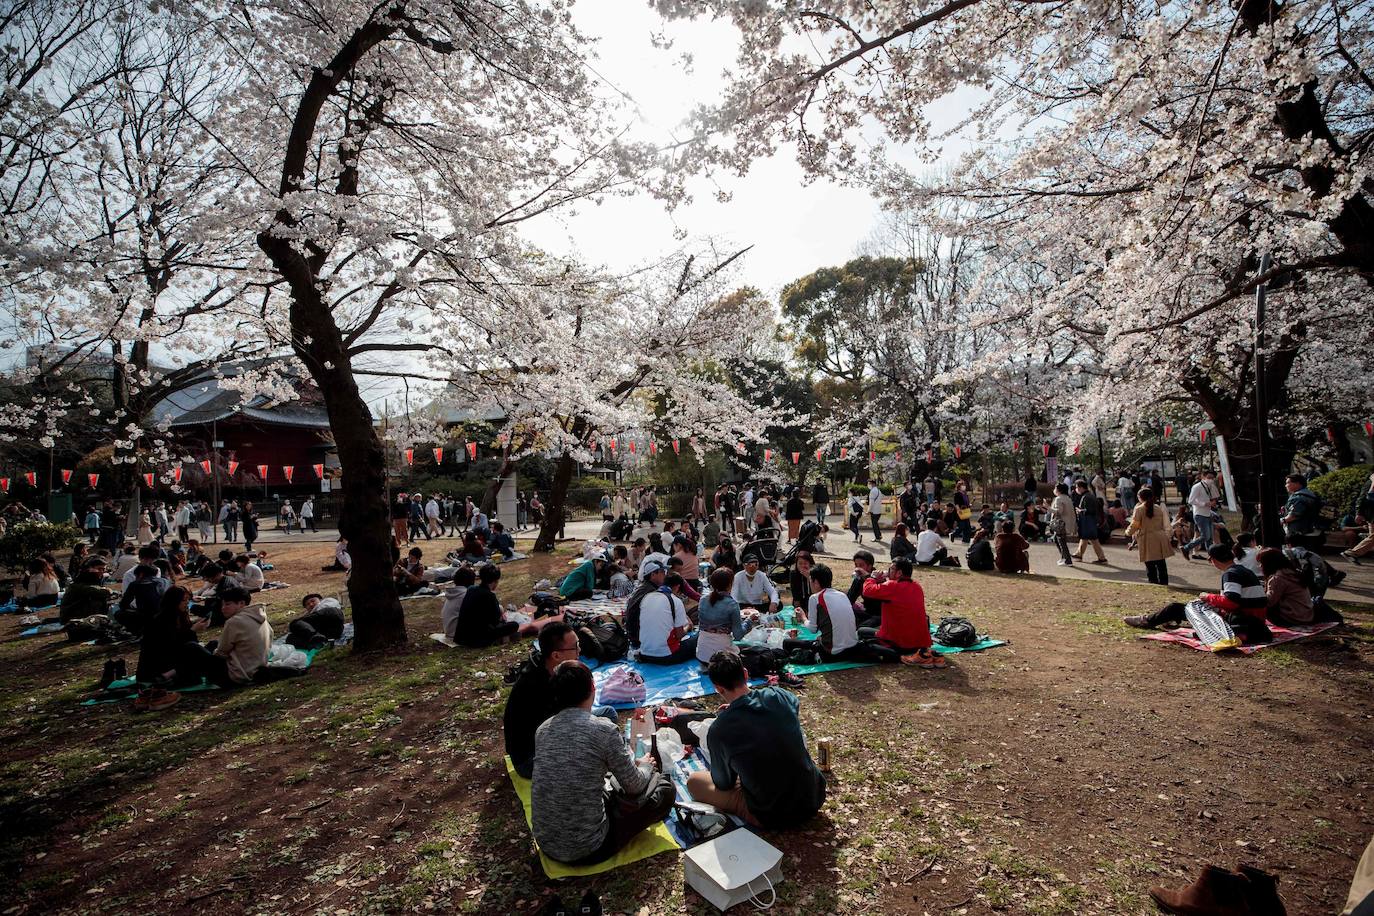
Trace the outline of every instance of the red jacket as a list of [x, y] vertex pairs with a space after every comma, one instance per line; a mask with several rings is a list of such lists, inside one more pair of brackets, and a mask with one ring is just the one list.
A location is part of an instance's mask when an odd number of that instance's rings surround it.
[[900, 581], [892, 580], [880, 583], [870, 579], [864, 583], [862, 593], [865, 598], [874, 598], [882, 601], [881, 624], [877, 634], [878, 638], [894, 646], [905, 649], [929, 648], [932, 642], [922, 588], [915, 580]]

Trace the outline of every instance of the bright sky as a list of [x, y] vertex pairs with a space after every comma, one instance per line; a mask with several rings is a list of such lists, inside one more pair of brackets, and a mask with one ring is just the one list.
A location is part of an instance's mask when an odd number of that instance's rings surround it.
[[[647, 198], [616, 198], [599, 207], [585, 206], [576, 213], [563, 212], [526, 227], [525, 237], [548, 250], [619, 269], [647, 262], [684, 244], [674, 231], [685, 231], [689, 238], [715, 238], [740, 248], [752, 244], [741, 278], [772, 296], [784, 285], [821, 267], [846, 262], [869, 235], [879, 215], [879, 206], [866, 190], [823, 181], [806, 185], [791, 153], [786, 151], [756, 164], [745, 178], [722, 178], [720, 187], [734, 195], [728, 203], [715, 200], [716, 187], [703, 179], [690, 186], [696, 202], [669, 215], [660, 203]], [[733, 62], [738, 37], [729, 22], [673, 22], [665, 32], [675, 43], [669, 52], [652, 47], [651, 35], [665, 30], [662, 20], [642, 2], [586, 0], [573, 8], [578, 27], [601, 40], [598, 73], [638, 105], [642, 138], [666, 138], [697, 103], [709, 101], [723, 84], [720, 71]], [[695, 59], [691, 73], [681, 65], [680, 54], [688, 51]], [[939, 124], [941, 111], [930, 113]], [[951, 104], [949, 116], [959, 114]]]

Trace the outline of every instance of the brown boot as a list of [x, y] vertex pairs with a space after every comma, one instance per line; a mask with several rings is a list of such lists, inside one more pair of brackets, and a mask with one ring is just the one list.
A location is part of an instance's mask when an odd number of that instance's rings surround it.
[[1211, 865], [1204, 867], [1196, 881], [1189, 887], [1176, 891], [1152, 887], [1149, 892], [1152, 899], [1164, 912], [1186, 916], [1256, 916], [1247, 902], [1251, 893], [1250, 882], [1245, 876]]
[[1250, 881], [1250, 891], [1248, 902], [1251, 912], [1255, 916], [1286, 916], [1286, 907], [1277, 889], [1278, 878], [1252, 866], [1241, 864], [1237, 870]]

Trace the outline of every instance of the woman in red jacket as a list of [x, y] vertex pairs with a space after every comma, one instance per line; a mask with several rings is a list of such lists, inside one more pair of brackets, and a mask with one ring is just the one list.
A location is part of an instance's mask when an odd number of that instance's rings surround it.
[[932, 641], [922, 587], [911, 578], [913, 567], [909, 559], [900, 558], [892, 561], [886, 575], [877, 573], [863, 584], [862, 594], [865, 599], [876, 599], [882, 601], [881, 626], [875, 631], [869, 628], [861, 628], [858, 635], [862, 639], [874, 638], [898, 650], [903, 663], [929, 669], [948, 667], [946, 660], [931, 650]]

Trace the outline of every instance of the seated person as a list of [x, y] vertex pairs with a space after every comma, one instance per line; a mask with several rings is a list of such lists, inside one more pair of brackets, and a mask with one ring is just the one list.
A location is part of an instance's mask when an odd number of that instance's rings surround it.
[[135, 544], [131, 542], [125, 542], [120, 553], [113, 564], [112, 575], [122, 582], [125, 574], [140, 562]]
[[28, 572], [23, 583], [24, 591], [20, 603], [25, 606], [33, 608], [43, 608], [50, 607], [58, 603], [61, 583], [51, 565], [39, 556], [28, 563]]
[[597, 579], [607, 564], [604, 554], [593, 558], [585, 560], [565, 576], [558, 587], [559, 594], [571, 600], [581, 600], [591, 598], [597, 583]]
[[464, 566], [457, 569], [450, 583], [446, 586], [444, 594], [445, 599], [441, 609], [441, 620], [444, 634], [451, 640], [456, 640], [459, 616], [468, 590], [476, 583], [477, 577], [472, 567]]
[[[538, 656], [525, 664], [509, 695], [503, 716], [503, 728], [506, 752], [518, 774], [528, 779], [533, 771], [536, 731], [541, 724], [556, 712], [550, 687], [553, 671], [563, 661], [577, 661], [580, 650], [578, 636], [570, 625], [562, 621], [553, 621], [542, 628], [537, 636]], [[618, 722], [617, 712], [612, 706], [593, 706], [592, 713], [614, 723]]]
[[639, 566], [639, 573], [642, 578], [639, 584], [628, 598], [623, 619], [627, 637], [632, 647], [638, 647], [640, 643], [640, 609], [644, 598], [663, 587], [667, 576], [666, 565], [657, 561], [647, 561]]
[[346, 618], [337, 598], [325, 598], [314, 592], [303, 597], [301, 604], [306, 612], [303, 616], [291, 621], [288, 626], [287, 643], [298, 649], [305, 650], [322, 647], [330, 641], [342, 638]]
[[266, 663], [273, 636], [262, 606], [250, 605], [251, 595], [242, 587], [232, 586], [221, 594], [221, 608], [225, 621], [222, 635], [218, 641], [213, 640], [203, 646], [194, 642], [185, 642], [175, 667], [179, 676], [184, 675], [194, 683], [197, 675], [225, 688], [250, 684], [257, 673]]
[[413, 547], [409, 551], [406, 559], [395, 567], [393, 571], [393, 576], [398, 593], [403, 596], [414, 594], [427, 584], [424, 578], [425, 567], [422, 561], [423, 551], [417, 547]]
[[881, 625], [876, 631], [868, 628], [859, 628], [859, 638], [874, 638], [900, 652], [902, 662], [929, 669], [947, 667], [947, 662], [931, 649], [932, 642], [922, 587], [911, 578], [913, 566], [909, 560], [897, 559], [892, 562], [886, 575], [878, 573], [868, 579], [863, 586], [864, 599], [874, 598], [882, 602]]
[[159, 609], [163, 595], [170, 583], [158, 576], [156, 567], [141, 564], [134, 568], [135, 576], [133, 580], [125, 590], [113, 615], [114, 619], [132, 633], [141, 635], [147, 622], [155, 616]]
[[853, 576], [846, 596], [854, 609], [858, 626], [877, 629], [881, 622], [881, 600], [874, 598], [866, 600], [863, 596], [863, 586], [875, 572], [875, 559], [873, 554], [866, 550], [859, 550], [853, 556]]
[[689, 571], [696, 580], [696, 584], [700, 584], [699, 570], [694, 560], [689, 567], [680, 556], [672, 555], [667, 561], [669, 575], [676, 575], [682, 579], [681, 593], [685, 602], [694, 607], [701, 597], [701, 593], [688, 579]]
[[934, 521], [928, 521], [925, 530], [918, 535], [916, 547], [913, 560], [916, 565], [925, 566], [933, 566], [948, 558], [948, 550], [943, 543], [938, 523]]
[[1046, 536], [1045, 526], [1040, 508], [1032, 502], [1027, 502], [1022, 513], [1018, 530], [1021, 535], [1029, 541], [1041, 540]]
[[179, 586], [172, 586], [163, 593], [156, 611], [144, 625], [135, 677], [138, 682], [148, 684], [165, 680], [175, 686], [190, 686], [199, 682], [199, 674], [190, 671], [182, 672], [178, 667], [187, 643], [198, 643], [198, 633], [208, 628], [209, 620], [199, 617], [193, 623], [189, 611], [191, 592]]
[[833, 587], [833, 571], [827, 566], [819, 564], [810, 569], [811, 591], [806, 610], [810, 620], [814, 621], [819, 635], [815, 640], [784, 639], [783, 649], [789, 652], [798, 649], [815, 649], [825, 662], [844, 661], [897, 661], [898, 655], [885, 648], [859, 640], [854, 608], [846, 595]]
[[1003, 522], [1010, 521], [1015, 522], [1015, 513], [1011, 511], [1007, 502], [1003, 502], [999, 504], [999, 509], [993, 517], [994, 524], [992, 528], [993, 533], [1000, 531], [1000, 527]]
[[1315, 616], [1313, 598], [1307, 586], [1302, 582], [1295, 566], [1282, 550], [1270, 548], [1260, 551], [1257, 559], [1263, 577], [1267, 603], [1266, 616], [1271, 623], [1281, 626], [1288, 627], [1313, 624]]
[[[676, 793], [671, 780], [656, 771], [652, 758], [634, 759], [616, 725], [593, 714], [595, 687], [591, 672], [575, 658], [558, 663], [548, 681], [554, 713], [535, 730], [531, 796], [531, 826], [540, 850], [551, 859], [573, 865], [590, 865], [614, 855], [644, 829], [661, 821], [671, 812]], [[619, 790], [606, 791], [606, 773], [612, 774]]]
[[1025, 538], [1014, 530], [1013, 521], [1004, 521], [1001, 526], [1001, 531], [996, 535], [993, 546], [996, 570], [1005, 573], [1029, 573], [1029, 543]]
[[687, 635], [691, 626], [680, 593], [684, 581], [678, 574], [667, 574], [664, 580], [664, 586], [645, 595], [640, 602], [639, 615], [639, 631], [640, 649], [637, 657], [640, 662], [649, 664], [672, 665], [694, 658], [698, 634]]
[[709, 576], [709, 592], [702, 597], [697, 610], [699, 631], [696, 647], [696, 658], [705, 665], [716, 652], [739, 652], [734, 641], [742, 638], [750, 627], [744, 622], [739, 604], [731, 594], [735, 578], [729, 569], [717, 568]]
[[672, 543], [671, 560], [679, 560], [681, 565], [679, 571], [695, 596], [695, 600], [699, 600], [702, 584], [700, 576], [700, 568], [697, 547], [696, 543], [689, 538], [680, 537]]
[[59, 609], [59, 618], [62, 622], [109, 613], [109, 603], [113, 596], [109, 590], [100, 585], [104, 578], [107, 568], [106, 560], [101, 556], [97, 555], [88, 558], [81, 570], [63, 595]]
[[810, 551], [802, 550], [796, 553], [794, 566], [789, 575], [789, 591], [791, 600], [796, 616], [803, 621], [807, 620], [806, 613], [812, 592], [810, 574], [815, 564], [813, 555]]
[[334, 552], [334, 559], [333, 564], [322, 568], [322, 571], [351, 571], [351, 556], [348, 549], [347, 539], [342, 536], [338, 538]]
[[978, 529], [986, 532], [990, 538], [994, 531], [998, 513], [994, 513], [989, 504], [983, 504], [977, 520]]
[[238, 585], [251, 592], [257, 592], [262, 590], [265, 584], [265, 577], [261, 568], [254, 562], [254, 558], [247, 554], [242, 554], [235, 559], [235, 571], [233, 575]]
[[223, 593], [236, 585], [227, 574], [223, 564], [216, 562], [210, 562], [203, 565], [201, 575], [205, 583], [193, 594], [193, 605], [198, 605], [204, 609], [204, 615], [209, 618], [212, 626], [218, 626], [224, 623], [221, 607]]
[[513, 637], [519, 629], [518, 622], [505, 620], [501, 607], [495, 593], [495, 588], [501, 577], [501, 569], [497, 566], [489, 564], [481, 567], [478, 573], [478, 584], [468, 588], [463, 600], [453, 638], [459, 644], [471, 647], [486, 647]]
[[717, 521], [714, 515], [702, 529], [702, 543], [705, 548], [714, 548], [718, 546], [721, 536], [721, 529]]
[[160, 549], [155, 545], [146, 545], [137, 549], [138, 564], [128, 569], [120, 576], [121, 588], [126, 589], [134, 581], [137, 565], [143, 565], [155, 567], [157, 560], [160, 556]]
[[916, 554], [917, 549], [910, 539], [907, 525], [899, 522], [895, 527], [890, 545], [890, 554], [892, 558], [902, 557], [911, 558]]
[[740, 566], [731, 537], [722, 537], [711, 557], [711, 564], [713, 568], [726, 568], [734, 572], [740, 569]]
[[57, 578], [60, 590], [65, 591], [71, 579], [67, 569], [58, 561], [53, 553], [46, 552], [40, 555], [40, 559], [48, 563], [49, 567]]
[[992, 571], [995, 567], [995, 562], [992, 538], [987, 530], [980, 527], [975, 533], [974, 538], [966, 552], [966, 566], [971, 571]]
[[776, 588], [766, 574], [760, 571], [758, 556], [751, 553], [742, 568], [734, 577], [732, 595], [742, 609], [752, 609], [765, 613], [776, 613], [779, 605], [779, 596]]
[[639, 566], [639, 573], [638, 577], [641, 582], [645, 580], [644, 569], [651, 564], [657, 564], [662, 566], [665, 571], [669, 568], [669, 555], [664, 551], [651, 551], [645, 555]]
[[[1269, 601], [1263, 584], [1250, 570], [1236, 562], [1232, 548], [1219, 544], [1214, 544], [1206, 550], [1209, 561], [1222, 575], [1220, 592], [1198, 596], [1224, 619], [1243, 642], [1251, 644], [1272, 641], [1273, 635], [1265, 621]], [[1177, 626], [1186, 623], [1185, 605], [1174, 602], [1151, 614], [1128, 616], [1123, 621], [1129, 626], [1140, 628], [1152, 628], [1160, 626]]]
[[188, 539], [183, 567], [186, 575], [200, 575], [201, 568], [209, 559], [202, 549], [199, 541], [195, 539]]
[[711, 682], [726, 703], [706, 735], [711, 769], [690, 774], [686, 786], [692, 798], [765, 829], [788, 829], [802, 826], [818, 812], [825, 801], [826, 781], [810, 757], [798, 714], [799, 702], [795, 694], [776, 686], [749, 690], [745, 669], [739, 655], [721, 652], [712, 658], [707, 669]]
[[638, 580], [642, 582], [642, 577], [639, 576], [639, 571], [647, 554], [647, 539], [640, 537], [633, 540], [628, 551], [628, 556], [629, 564], [627, 571], [633, 572]]
[[510, 559], [515, 553], [513, 537], [506, 530], [503, 524], [498, 521], [491, 524], [492, 534], [487, 546], [490, 552], [499, 554], [506, 559]]

